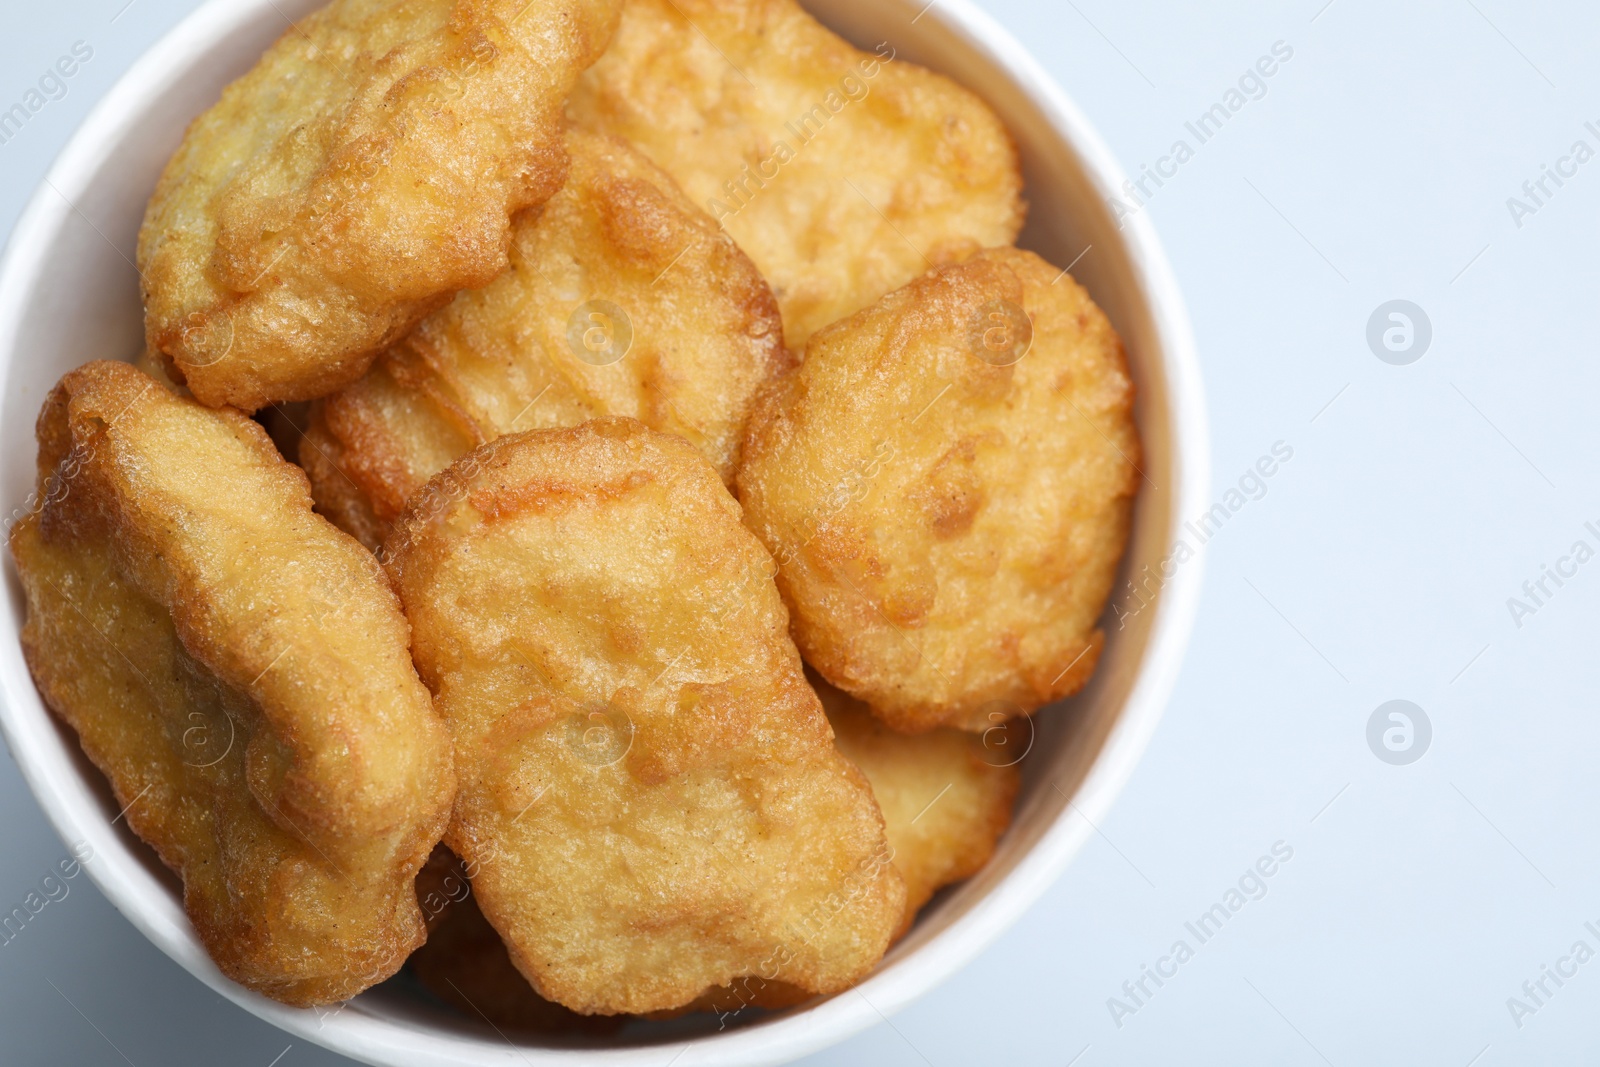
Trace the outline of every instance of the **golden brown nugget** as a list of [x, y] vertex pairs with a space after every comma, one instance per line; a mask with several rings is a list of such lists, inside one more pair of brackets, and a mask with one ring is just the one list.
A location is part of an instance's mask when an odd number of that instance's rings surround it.
[[375, 548], [412, 493], [459, 455], [506, 432], [573, 425], [599, 415], [630, 415], [661, 431], [677, 433], [699, 446], [730, 484], [756, 388], [793, 363], [782, 342], [780, 315], [767, 284], [735, 243], [685, 197], [670, 178], [633, 149], [609, 137], [574, 131], [569, 138], [572, 167], [567, 185], [539, 211], [524, 213], [513, 230], [510, 270], [484, 289], [463, 293], [382, 357], [365, 377], [321, 403], [301, 454], [321, 512]]
[[634, 141], [734, 236], [772, 285], [782, 309], [787, 343], [798, 353], [814, 331], [858, 310], [930, 269], [983, 247], [1011, 244], [1022, 225], [1021, 177], [1014, 147], [1000, 121], [978, 97], [943, 77], [895, 57], [887, 44], [870, 53], [858, 50], [815, 21], [793, 0], [628, 0], [613, 46], [582, 78], [568, 105], [575, 119]]
[[473, 869], [473, 893], [519, 968], [541, 995], [584, 1014], [644, 1013], [686, 1006], [704, 991], [753, 973], [821, 994], [844, 989], [877, 963], [904, 911], [904, 889], [888, 858], [880, 814], [862, 774], [837, 753], [818, 699], [806, 684], [765, 550], [739, 522], [739, 508], [708, 461], [686, 441], [618, 416], [568, 428], [502, 436], [452, 465], [420, 492], [385, 544], [385, 564], [413, 623], [417, 666], [453, 732], [462, 787], [446, 841]]
[[738, 483], [748, 522], [774, 554], [800, 651], [827, 680], [864, 701], [890, 726], [911, 733], [948, 725], [980, 731], [1082, 688], [1095, 668], [1104, 635], [1096, 628], [1127, 540], [1140, 452], [1132, 411], [1134, 392], [1118, 335], [1079, 285], [1032, 253], [1002, 248], [930, 273], [814, 338], [799, 369], [758, 403]]
[[[283, 457], [293, 462], [297, 461], [300, 441], [309, 425], [309, 402], [273, 403], [257, 411], [253, 417], [265, 429]], [[131, 364], [174, 394], [185, 397], [193, 396], [187, 388], [174, 382], [167, 372], [167, 368], [160, 355], [145, 347]]]
[[624, 1021], [619, 1016], [582, 1016], [538, 996], [513, 964], [501, 938], [484, 917], [471, 893], [465, 864], [444, 846], [438, 847], [417, 877], [417, 894], [429, 927], [428, 941], [409, 958], [408, 966], [431, 992], [472, 1019], [483, 1019], [496, 1029], [538, 1033], [605, 1033], [615, 1031]]
[[[481, 912], [471, 892], [468, 866], [443, 845], [437, 847], [417, 877], [417, 894], [428, 927], [429, 939], [408, 959], [408, 965], [430, 991], [471, 1018], [483, 1018], [498, 1028], [547, 1033], [563, 1032], [608, 1033], [623, 1025], [625, 1016], [582, 1016], [540, 997], [513, 964], [503, 941]], [[752, 976], [730, 986], [707, 991], [686, 1007], [652, 1014], [649, 1018], [675, 1018], [698, 1011], [728, 1015], [749, 1007], [782, 1008], [809, 999], [812, 995], [777, 982], [767, 983]]]
[[817, 678], [815, 687], [834, 731], [836, 748], [865, 773], [884, 816], [888, 841], [894, 853], [894, 864], [907, 886], [907, 899], [901, 934], [910, 929], [918, 912], [939, 888], [971, 877], [986, 865], [1009, 824], [1020, 781], [1019, 767], [1006, 763], [1007, 755], [987, 749], [982, 736], [946, 727], [914, 736], [893, 731], [878, 721], [864, 704]]
[[47, 400], [38, 422], [40, 507], [15, 527], [10, 542], [28, 605], [22, 650], [46, 704], [76, 731], [86, 754], [107, 776], [128, 824], [183, 879], [185, 908], [207, 950], [224, 973], [258, 992], [300, 1007], [342, 1000], [393, 974], [425, 936], [412, 881], [447, 822], [455, 785], [448, 736], [410, 662], [406, 621], [373, 556], [313, 512], [305, 479], [249, 417], [177, 397], [131, 366], [101, 361], [68, 373]]
[[561, 186], [564, 173], [562, 105], [578, 73], [602, 52], [615, 25], [621, 0], [336, 0], [295, 25], [191, 127], [162, 175], [146, 213], [138, 248], [149, 346], [165, 354], [173, 376], [205, 403], [253, 411], [274, 400], [311, 400], [360, 377], [376, 354], [460, 289], [486, 285], [504, 269], [511, 214], [543, 202]]

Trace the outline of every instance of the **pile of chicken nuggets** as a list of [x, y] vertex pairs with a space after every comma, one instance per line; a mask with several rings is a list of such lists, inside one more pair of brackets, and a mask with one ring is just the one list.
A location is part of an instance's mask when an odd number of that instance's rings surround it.
[[92, 361], [59, 381], [38, 416], [38, 502], [9, 539], [28, 603], [23, 649], [40, 692], [106, 777], [129, 825], [182, 880], [186, 911], [217, 966], [238, 983], [292, 1006], [331, 1005], [410, 967], [441, 999], [505, 1028], [604, 1034], [632, 1017], [782, 1008], [846, 989], [868, 974], [939, 889], [982, 870], [1010, 822], [1024, 754], [1003, 727], [1085, 686], [1105, 643], [1098, 625], [1127, 541], [1141, 459], [1130, 375], [1115, 329], [1068, 273], [1013, 245], [1025, 216], [1018, 156], [1000, 120], [971, 92], [880, 47], [858, 51], [788, 0], [336, 0], [295, 25], [189, 129], [150, 200], [138, 247], [147, 336], [138, 362]]

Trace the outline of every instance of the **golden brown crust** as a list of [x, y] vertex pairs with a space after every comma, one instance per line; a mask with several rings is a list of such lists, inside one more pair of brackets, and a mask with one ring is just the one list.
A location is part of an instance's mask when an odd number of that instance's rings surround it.
[[355, 479], [353, 463], [346, 458], [346, 450], [337, 437], [329, 431], [319, 406], [313, 404], [309, 425], [299, 444], [298, 460], [308, 477], [316, 510], [373, 552], [380, 550], [390, 524], [380, 519], [374, 510], [372, 499]]
[[736, 1017], [753, 1008], [771, 1011], [783, 1010], [816, 998], [814, 993], [780, 980], [768, 980], [756, 975], [746, 975], [729, 984], [709, 989], [684, 1007], [668, 1011], [650, 1013], [645, 1017], [656, 1020], [674, 1019], [693, 1013], [705, 1013], [719, 1015], [719, 1028], [724, 1028]]
[[1021, 770], [1000, 753], [986, 749], [982, 736], [945, 727], [914, 736], [893, 731], [874, 718], [866, 705], [819, 679], [812, 680], [833, 728], [837, 749], [864, 772], [882, 811], [895, 865], [907, 887], [906, 909], [900, 935], [909, 930], [918, 912], [939, 888], [969, 878], [984, 867], [1010, 823]]
[[[779, 562], [778, 584], [793, 615], [795, 637], [808, 662], [832, 683], [863, 700], [890, 726], [910, 733], [947, 725], [980, 731], [1082, 688], [1094, 669], [1104, 635], [1096, 628], [1127, 540], [1132, 502], [1139, 480], [1139, 441], [1132, 414], [1134, 391], [1118, 335], [1080, 286], [1032, 253], [1000, 248], [930, 273], [814, 337], [801, 367], [759, 401], [737, 483], [748, 521]], [[1016, 347], [1031, 331], [1031, 345], [1018, 361]]]
[[546, 1034], [573, 1033], [603, 1034], [613, 1032], [625, 1022], [622, 1016], [583, 1016], [539, 996], [515, 967], [500, 936], [485, 918], [471, 896], [448, 909], [439, 927], [408, 961], [415, 974], [431, 992], [472, 1019], [483, 1019], [501, 1031]]
[[499, 935], [484, 917], [471, 893], [466, 867], [460, 859], [440, 845], [417, 878], [417, 895], [428, 923], [429, 939], [408, 959], [408, 965], [422, 983], [438, 997], [472, 1019], [483, 1019], [499, 1030], [545, 1034], [614, 1032], [623, 1022], [621, 1017], [580, 1015], [540, 997], [516, 969]]
[[447, 735], [410, 663], [408, 626], [373, 556], [312, 512], [306, 482], [255, 422], [235, 411], [206, 409], [123, 363], [92, 363], [65, 376], [46, 402], [39, 421], [41, 507], [15, 527], [10, 541], [29, 607], [22, 647], [47, 706], [76, 730], [86, 754], [106, 775], [131, 827], [183, 878], [186, 909], [202, 942], [224, 973], [256, 991], [297, 1006], [339, 1001], [391, 975], [424, 936], [412, 879], [443, 831], [455, 788]]
[[1015, 149], [999, 119], [976, 96], [943, 77], [894, 57], [890, 46], [863, 53], [826, 29], [792, 0], [628, 0], [612, 48], [581, 78], [568, 106], [576, 121], [629, 139], [674, 177], [693, 200], [720, 222], [756, 263], [779, 297], [787, 342], [798, 353], [814, 331], [852, 313], [929, 269], [981, 248], [1011, 244], [1022, 225], [1021, 179]]
[[[429, 932], [429, 940], [408, 959], [408, 964], [427, 988], [468, 1016], [486, 1019], [495, 1027], [545, 1033], [571, 1032], [608, 1033], [621, 1026], [625, 1016], [582, 1016], [540, 997], [516, 968], [500, 936], [483, 916], [470, 889], [470, 867], [441, 843], [416, 877], [417, 894]], [[751, 1007], [782, 1009], [808, 1000], [814, 995], [779, 981], [770, 982], [748, 975], [731, 985], [708, 990], [685, 1007], [647, 1014], [652, 1019], [672, 1019], [697, 1011], [730, 1016]]]
[[148, 208], [138, 249], [149, 346], [167, 355], [173, 375], [205, 403], [254, 410], [274, 400], [313, 400], [359, 377], [375, 355], [461, 289], [485, 285], [504, 269], [510, 216], [551, 196], [564, 180], [562, 104], [578, 73], [602, 52], [615, 24], [621, 0], [334, 0], [291, 29], [193, 125], [164, 172]]
[[[312, 439], [317, 455], [302, 455], [323, 513], [364, 540], [393, 521], [415, 491], [458, 456], [504, 432], [571, 425], [599, 415], [629, 415], [658, 430], [680, 434], [701, 449], [731, 483], [752, 398], [759, 387], [791, 364], [772, 292], [744, 254], [647, 159], [613, 138], [575, 131], [568, 137], [573, 165], [567, 185], [539, 211], [521, 215], [512, 234], [511, 270], [484, 289], [463, 293], [380, 359], [365, 377], [319, 404]], [[619, 351], [624, 333], [632, 334], [625, 353]]]
[[805, 681], [765, 550], [739, 523], [739, 509], [708, 462], [687, 442], [617, 416], [573, 428], [509, 434], [467, 455], [419, 492], [385, 545], [385, 564], [413, 623], [417, 666], [453, 731], [462, 785], [447, 843], [475, 868], [473, 892], [539, 994], [586, 1014], [668, 1011], [750, 973], [820, 993], [844, 989], [874, 966], [903, 914], [904, 888], [888, 860], [880, 815], [860, 772], [835, 752], [818, 700]]

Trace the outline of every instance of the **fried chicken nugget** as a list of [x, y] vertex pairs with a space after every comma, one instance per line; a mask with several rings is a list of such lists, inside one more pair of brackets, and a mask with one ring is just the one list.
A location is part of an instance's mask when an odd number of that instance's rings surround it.
[[1011, 244], [1024, 221], [1020, 172], [1013, 144], [1000, 121], [979, 98], [944, 77], [898, 59], [885, 44], [875, 54], [859, 51], [818, 23], [793, 0], [628, 0], [612, 48], [582, 77], [567, 106], [576, 120], [633, 140], [731, 233], [773, 286], [782, 310], [787, 343], [798, 353], [815, 330], [851, 314], [928, 270], [982, 247]]
[[380, 359], [364, 378], [320, 403], [301, 452], [320, 511], [375, 548], [410, 496], [453, 459], [505, 432], [572, 425], [599, 415], [632, 415], [655, 429], [677, 433], [699, 446], [730, 484], [756, 388], [793, 363], [783, 344], [778, 308], [766, 283], [733, 241], [687, 200], [669, 177], [626, 144], [605, 136], [575, 131], [568, 137], [572, 164], [567, 186], [540, 210], [522, 215], [513, 232], [510, 270], [485, 289], [463, 293]]
[[562, 105], [577, 75], [606, 47], [622, 0], [336, 0], [292, 28], [192, 126], [160, 179], [140, 233], [137, 262], [144, 286], [147, 340], [200, 401], [252, 411], [274, 400], [311, 400], [358, 378], [378, 352], [461, 289], [486, 285], [504, 269], [511, 214], [547, 200], [562, 185], [564, 170]]
[[409, 967], [430, 991], [471, 1018], [482, 1018], [498, 1029], [537, 1033], [608, 1033], [622, 1025], [621, 1017], [580, 1015], [540, 997], [516, 969], [497, 931], [486, 921], [472, 894], [465, 864], [442, 844], [434, 852], [417, 877], [417, 894], [429, 928], [428, 940], [408, 960]]
[[940, 887], [967, 879], [983, 868], [1009, 825], [1020, 782], [1020, 769], [987, 750], [981, 736], [945, 727], [914, 736], [892, 731], [874, 718], [866, 705], [818, 679], [813, 681], [834, 732], [837, 749], [865, 773], [884, 816], [888, 841], [907, 889], [906, 908], [900, 933], [908, 931], [920, 910]]
[[[997, 843], [1010, 824], [1021, 772], [1009, 755], [987, 749], [984, 737], [948, 727], [913, 736], [891, 730], [875, 719], [865, 704], [807, 673], [833, 729], [836, 749], [864, 773], [881, 808], [894, 865], [906, 885], [906, 906], [895, 940], [909, 931], [919, 912], [938, 889], [974, 876], [990, 861]], [[730, 1016], [750, 1007], [781, 1009], [809, 1000], [810, 994], [794, 987], [750, 976], [702, 995], [689, 1009]]]
[[686, 1006], [704, 991], [753, 973], [821, 994], [844, 989], [877, 963], [904, 912], [904, 888], [888, 857], [881, 816], [861, 773], [836, 752], [820, 705], [804, 678], [765, 550], [739, 522], [739, 509], [710, 464], [688, 443], [621, 416], [501, 437], [450, 466], [418, 495], [385, 544], [385, 564], [413, 624], [417, 665], [453, 732], [462, 786], [446, 842], [474, 868], [473, 894], [539, 994], [584, 1014], [644, 1013]]
[[[503, 941], [484, 916], [471, 892], [467, 865], [441, 844], [418, 875], [417, 892], [429, 929], [429, 940], [412, 955], [407, 964], [430, 991], [468, 1016], [485, 1019], [496, 1027], [543, 1033], [610, 1033], [622, 1026], [625, 1016], [580, 1015], [540, 997], [514, 965]], [[733, 985], [709, 990], [686, 1007], [650, 1014], [651, 1019], [675, 1018], [696, 1011], [729, 1015], [751, 1006], [781, 1009], [811, 998], [811, 994], [784, 984], [748, 977]]]
[[1134, 391], [1119, 338], [1080, 285], [1030, 252], [999, 248], [932, 272], [814, 337], [800, 368], [759, 401], [737, 482], [749, 525], [775, 555], [798, 646], [810, 664], [832, 683], [868, 703], [889, 726], [910, 733], [947, 725], [980, 731], [1079, 690], [1092, 674], [1104, 638], [1097, 626], [1127, 540], [1140, 452], [1132, 410]]
[[106, 774], [129, 825], [183, 879], [186, 910], [208, 952], [228, 977], [277, 1000], [301, 1006], [340, 1001], [393, 974], [425, 936], [412, 881], [446, 826], [454, 791], [449, 738], [408, 658], [408, 625], [374, 558], [312, 511], [306, 480], [250, 418], [177, 397], [129, 365], [98, 361], [64, 376], [38, 418], [40, 507], [16, 526], [9, 541], [27, 601], [24, 654], [46, 704], [76, 731], [86, 755]]

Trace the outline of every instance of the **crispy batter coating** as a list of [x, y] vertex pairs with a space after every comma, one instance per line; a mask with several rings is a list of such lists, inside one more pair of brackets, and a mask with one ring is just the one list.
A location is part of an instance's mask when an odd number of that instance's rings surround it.
[[1003, 754], [986, 749], [982, 736], [945, 727], [914, 736], [893, 731], [874, 718], [866, 705], [819, 679], [812, 679], [834, 731], [837, 749], [865, 773], [882, 811], [895, 865], [907, 886], [907, 899], [901, 934], [910, 929], [918, 912], [939, 888], [974, 876], [990, 860], [997, 842], [1010, 823], [1020, 780], [1020, 768], [1007, 762]]
[[815, 995], [802, 988], [781, 980], [767, 980], [758, 975], [746, 975], [730, 984], [709, 989], [684, 1009], [673, 1013], [663, 1013], [664, 1017], [695, 1012], [715, 1014], [722, 1017], [725, 1025], [729, 1019], [751, 1008], [780, 1010], [812, 1000]]
[[[1020, 768], [1005, 750], [987, 747], [987, 737], [947, 727], [913, 736], [886, 728], [866, 705], [808, 672], [808, 678], [820, 699], [834, 733], [837, 750], [864, 772], [882, 811], [894, 865], [906, 885], [906, 907], [895, 940], [909, 931], [921, 909], [939, 888], [967, 879], [985, 867], [1010, 823], [1020, 783]], [[689, 1009], [731, 1017], [751, 1007], [773, 1009], [790, 1007], [811, 998], [807, 991], [752, 975], [703, 994]]]
[[893, 728], [914, 733], [945, 724], [979, 731], [1080, 689], [1093, 672], [1104, 636], [1096, 627], [1127, 540], [1140, 452], [1132, 411], [1134, 392], [1118, 335], [1081, 287], [1030, 252], [999, 248], [929, 274], [813, 338], [801, 367], [758, 403], [738, 484], [748, 523], [773, 553], [801, 652], [827, 680], [865, 701]]
[[1024, 215], [1018, 161], [1007, 131], [982, 101], [950, 80], [894, 57], [887, 44], [870, 54], [856, 49], [814, 20], [793, 0], [628, 0], [612, 48], [582, 77], [567, 106], [575, 119], [633, 140], [731, 233], [771, 283], [781, 305], [787, 342], [798, 353], [814, 331], [872, 303], [935, 265], [948, 263], [978, 248], [1010, 244], [1019, 232]]
[[821, 706], [805, 681], [765, 550], [739, 522], [739, 509], [710, 464], [688, 443], [621, 416], [502, 437], [458, 461], [420, 492], [385, 544], [385, 564], [414, 625], [416, 662], [454, 736], [462, 787], [446, 842], [474, 868], [473, 893], [537, 992], [582, 1014], [644, 1013], [686, 1006], [705, 990], [753, 973], [822, 994], [845, 988], [875, 965], [904, 913], [904, 889], [888, 858], [881, 817], [861, 773], [835, 752]]
[[680, 434], [700, 448], [730, 484], [756, 388], [790, 365], [772, 292], [745, 255], [666, 175], [633, 149], [609, 137], [575, 131], [568, 138], [572, 163], [568, 184], [541, 211], [525, 213], [514, 227], [510, 270], [485, 289], [463, 293], [382, 357], [365, 377], [319, 404], [312, 431], [300, 451], [321, 511], [374, 548], [411, 495], [455, 458], [505, 432], [576, 424], [599, 415], [630, 415], [659, 430]]
[[429, 929], [428, 941], [411, 956], [407, 964], [430, 991], [471, 1018], [485, 1020], [498, 1029], [535, 1033], [608, 1033], [622, 1025], [620, 1016], [582, 1016], [540, 997], [513, 964], [501, 938], [484, 917], [472, 895], [465, 865], [442, 844], [436, 849], [417, 877], [417, 892]]
[[128, 364], [99, 362], [68, 373], [47, 400], [38, 423], [41, 507], [16, 526], [10, 542], [27, 602], [23, 652], [46, 704], [77, 732], [85, 753], [106, 774], [130, 827], [183, 879], [185, 907], [209, 954], [230, 978], [276, 999], [301, 1006], [342, 1000], [393, 974], [425, 936], [412, 880], [445, 828], [455, 787], [448, 736], [410, 662], [407, 624], [373, 557], [313, 512], [304, 476], [280, 457], [261, 427], [235, 410], [213, 410], [174, 395]]
[[274, 400], [311, 400], [360, 377], [375, 355], [461, 289], [486, 285], [504, 269], [511, 214], [547, 200], [563, 181], [562, 105], [577, 75], [605, 48], [618, 16], [620, 0], [336, 0], [295, 25], [191, 127], [158, 183], [140, 234], [138, 260], [145, 296], [147, 341], [201, 401], [252, 411]]
[[[485, 1019], [496, 1027], [543, 1033], [608, 1033], [622, 1025], [625, 1016], [578, 1015], [539, 996], [513, 963], [502, 939], [482, 914], [470, 889], [469, 866], [440, 844], [417, 877], [417, 893], [429, 931], [429, 940], [410, 957], [408, 964], [429, 990], [470, 1017]], [[709, 990], [686, 1007], [649, 1014], [654, 1019], [676, 1018], [691, 1012], [711, 1012], [726, 1016], [750, 1007], [783, 1008], [808, 1000], [813, 995], [781, 982], [768, 982], [749, 975], [733, 985]]]

